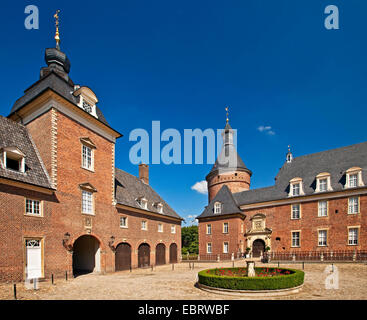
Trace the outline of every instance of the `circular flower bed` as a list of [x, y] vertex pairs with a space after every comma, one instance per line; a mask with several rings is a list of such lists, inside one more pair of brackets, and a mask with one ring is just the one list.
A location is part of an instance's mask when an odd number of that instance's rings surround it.
[[209, 287], [236, 290], [277, 290], [297, 287], [302, 285], [304, 281], [304, 272], [299, 270], [291, 269], [276, 268], [256, 267], [255, 270], [256, 277], [247, 277], [247, 268], [220, 268], [203, 270], [198, 273], [198, 283]]

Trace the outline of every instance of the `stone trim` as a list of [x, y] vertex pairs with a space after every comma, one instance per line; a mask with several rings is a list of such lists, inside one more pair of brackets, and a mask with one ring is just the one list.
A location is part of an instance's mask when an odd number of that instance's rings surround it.
[[51, 110], [51, 177], [52, 185], [54, 189], [57, 189], [57, 135], [58, 127], [57, 125], [58, 117], [56, 109], [52, 107]]

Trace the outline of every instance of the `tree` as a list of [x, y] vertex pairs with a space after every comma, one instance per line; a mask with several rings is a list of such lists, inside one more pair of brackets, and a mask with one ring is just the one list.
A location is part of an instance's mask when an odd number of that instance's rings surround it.
[[199, 253], [198, 232], [198, 226], [192, 225], [194, 226], [182, 227], [181, 231], [182, 237], [182, 254], [186, 254], [189, 253], [193, 254], [197, 254]]

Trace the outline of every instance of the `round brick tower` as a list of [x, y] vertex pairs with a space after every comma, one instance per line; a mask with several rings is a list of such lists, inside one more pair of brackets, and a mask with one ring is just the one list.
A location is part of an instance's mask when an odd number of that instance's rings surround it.
[[250, 186], [250, 181], [252, 173], [245, 165], [244, 163], [237, 153], [233, 140], [234, 132], [228, 122], [228, 117], [227, 122], [224, 130], [222, 134], [223, 138], [223, 146], [220, 154], [210, 172], [206, 177], [208, 188], [209, 204], [223, 185], [227, 185], [231, 192], [234, 193], [249, 190]]

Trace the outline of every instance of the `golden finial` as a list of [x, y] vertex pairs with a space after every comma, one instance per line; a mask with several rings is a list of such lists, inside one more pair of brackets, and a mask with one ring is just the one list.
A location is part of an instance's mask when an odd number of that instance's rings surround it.
[[288, 152], [290, 152], [290, 145], [288, 145]]
[[56, 32], [55, 34], [56, 46], [57, 49], [60, 50], [60, 44], [59, 46], [60, 41], [59, 32], [59, 16], [60, 10], [57, 10], [54, 16], [55, 20]]
[[228, 106], [225, 108], [226, 112], [226, 123], [230, 122], [229, 121], [229, 117], [228, 119], [229, 113], [229, 106]]

